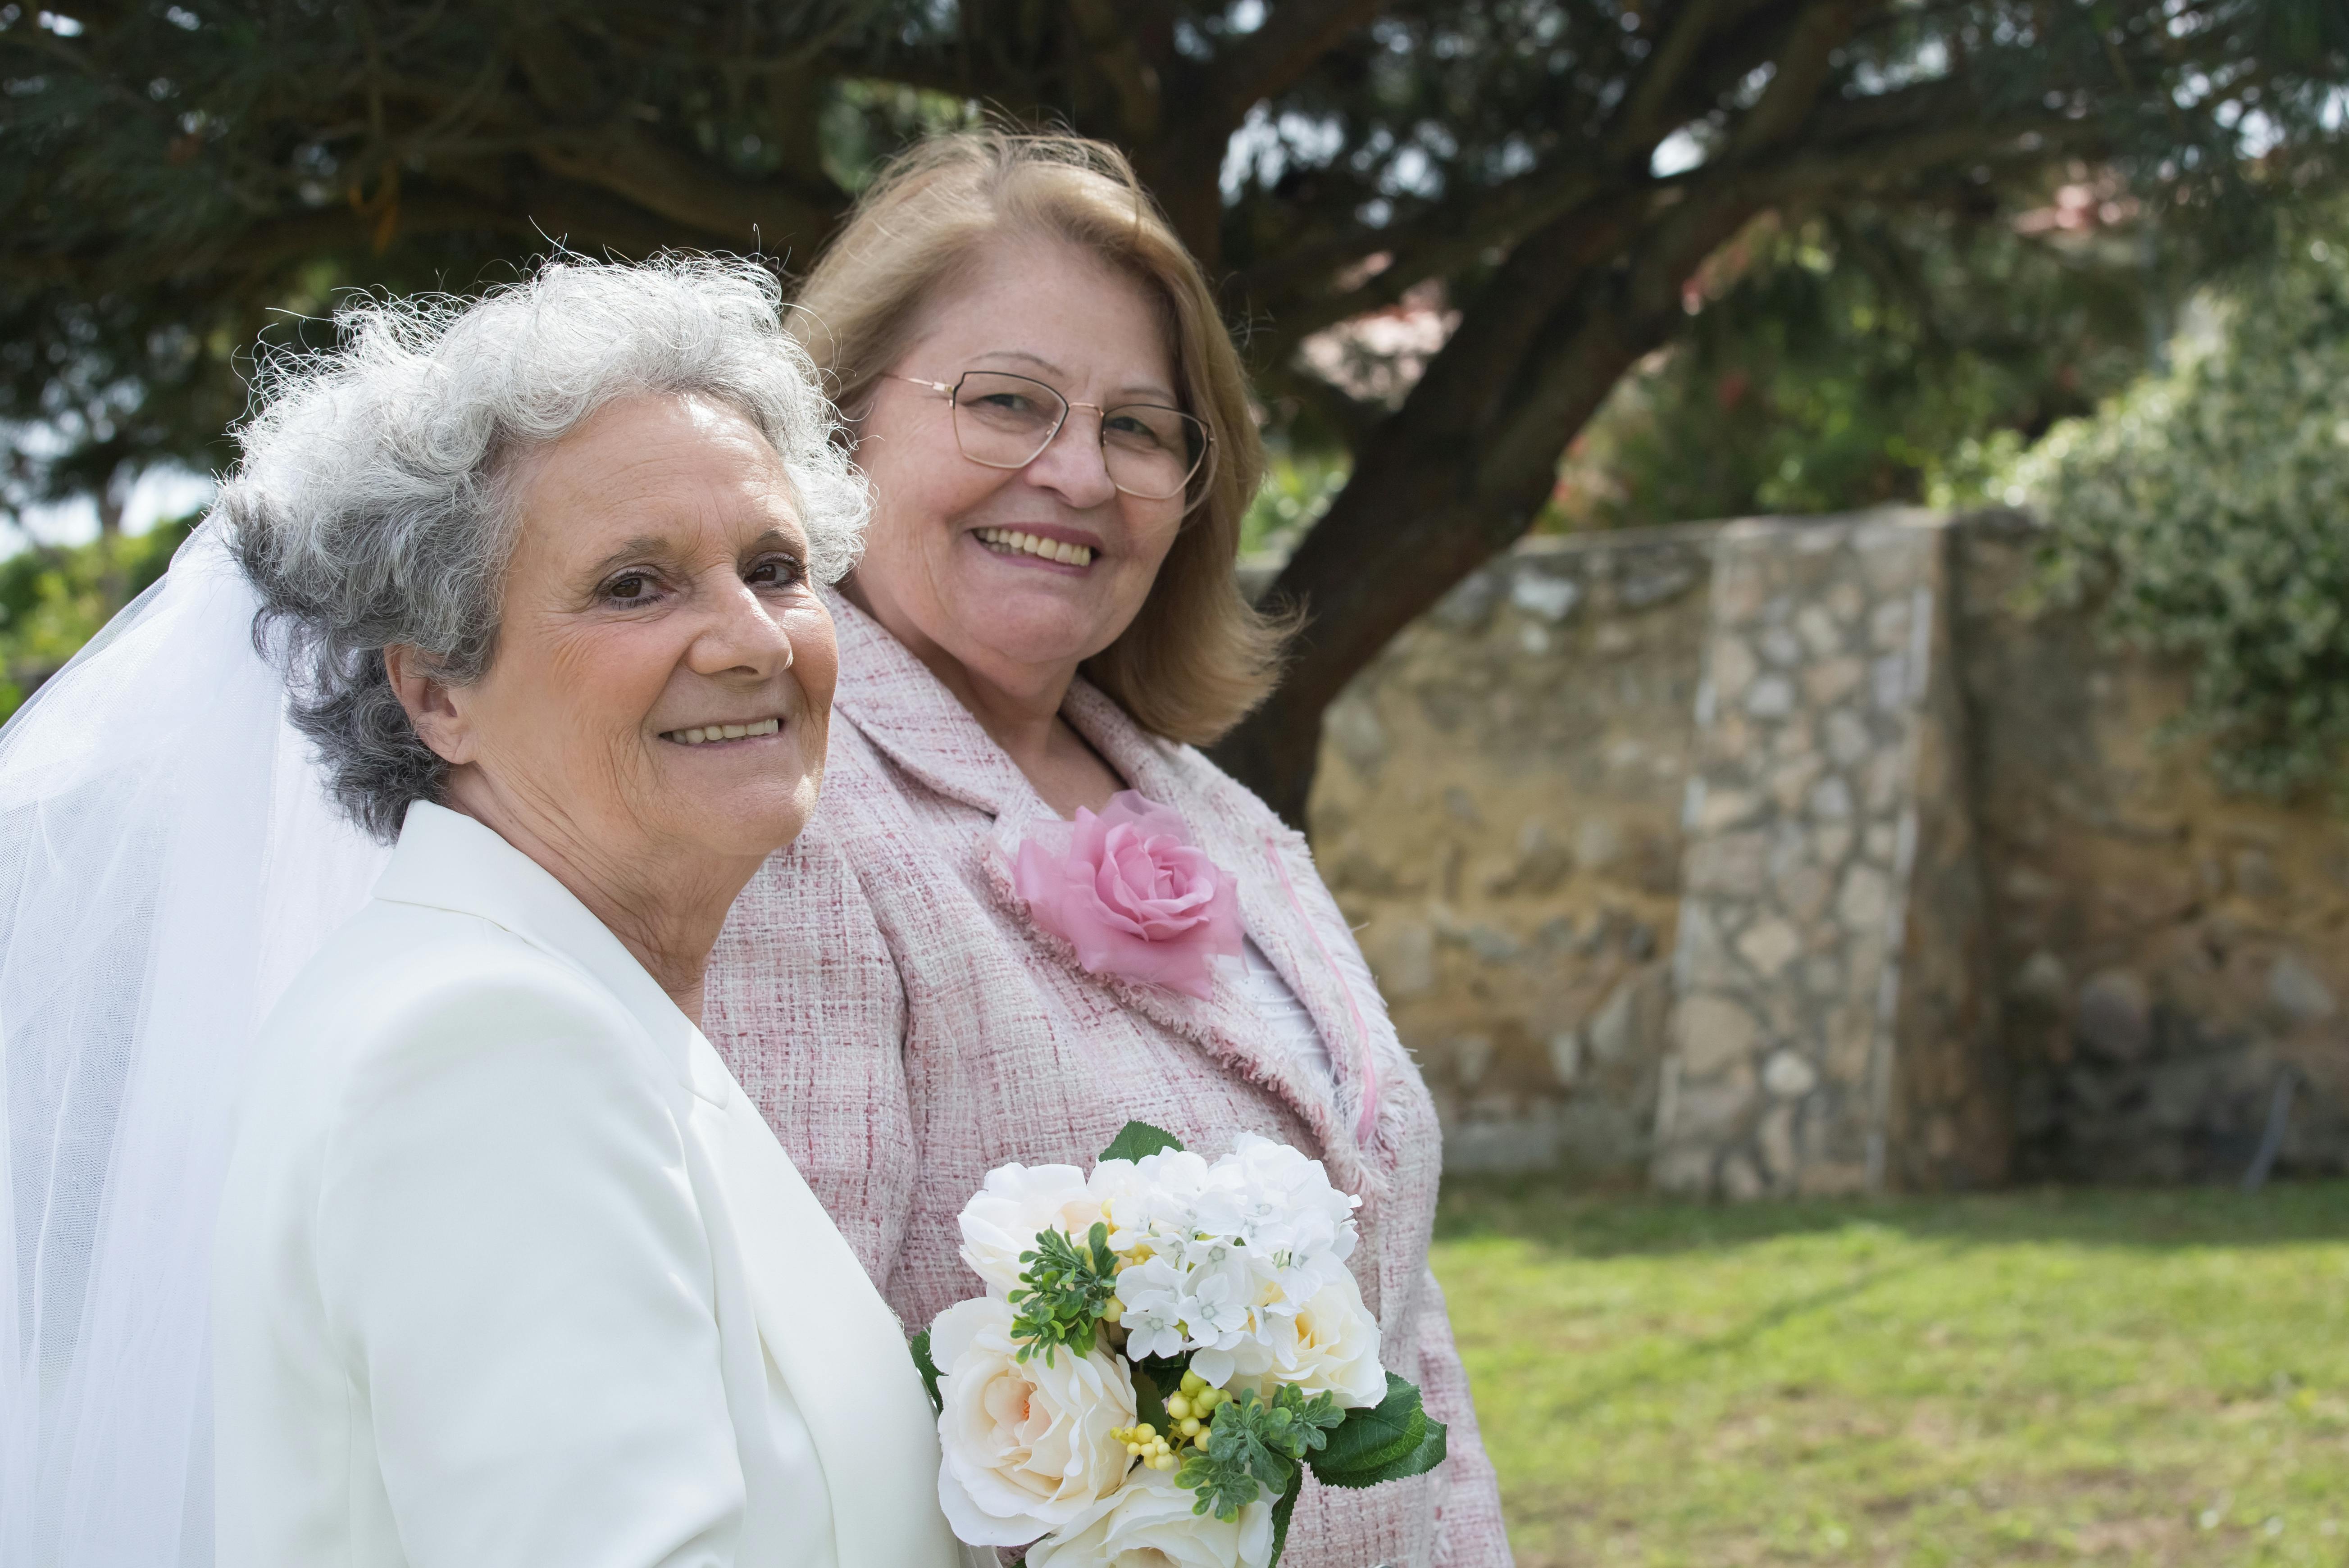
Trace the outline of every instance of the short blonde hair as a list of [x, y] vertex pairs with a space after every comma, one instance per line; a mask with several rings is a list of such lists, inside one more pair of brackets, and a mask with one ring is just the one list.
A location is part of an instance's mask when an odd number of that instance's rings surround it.
[[879, 173], [800, 288], [792, 326], [853, 423], [867, 407], [877, 382], [909, 348], [928, 302], [993, 241], [1046, 239], [1068, 242], [1139, 281], [1162, 304], [1185, 408], [1206, 423], [1215, 441], [1212, 466], [1141, 610], [1117, 639], [1082, 668], [1147, 731], [1202, 746], [1222, 736], [1269, 692], [1290, 624], [1258, 613], [1241, 594], [1236, 572], [1241, 520], [1263, 477], [1264, 456], [1241, 364], [1200, 269], [1114, 147], [1070, 135], [1027, 135], [983, 129], [933, 137], [902, 154]]

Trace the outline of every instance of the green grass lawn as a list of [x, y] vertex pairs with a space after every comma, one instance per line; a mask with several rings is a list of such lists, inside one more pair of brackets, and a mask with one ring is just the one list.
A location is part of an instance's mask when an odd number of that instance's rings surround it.
[[2349, 1183], [2284, 1186], [2250, 1196], [2226, 1191], [2060, 1191], [1947, 1199], [1724, 1208], [1572, 1197], [1535, 1185], [1460, 1182], [1446, 1187], [1435, 1251], [1522, 1568], [1568, 1564], [2349, 1563]]

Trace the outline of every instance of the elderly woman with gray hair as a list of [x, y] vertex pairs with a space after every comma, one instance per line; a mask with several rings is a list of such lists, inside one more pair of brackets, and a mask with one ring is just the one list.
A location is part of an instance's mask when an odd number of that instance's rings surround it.
[[[343, 314], [339, 349], [275, 363], [213, 514], [161, 584], [0, 737], [0, 878], [7, 896], [0, 1002], [16, 1233], [0, 1312], [0, 1559], [263, 1563], [941, 1565], [958, 1557], [937, 1511], [931, 1414], [894, 1316], [698, 1026], [707, 958], [736, 892], [808, 819], [823, 771], [837, 653], [818, 584], [839, 577], [858, 549], [865, 502], [802, 355], [781, 332], [775, 284], [752, 264], [684, 260], [636, 268], [562, 262], [482, 300], [363, 304]], [[325, 933], [379, 862], [371, 898]], [[207, 1274], [212, 1420], [204, 1427]]]

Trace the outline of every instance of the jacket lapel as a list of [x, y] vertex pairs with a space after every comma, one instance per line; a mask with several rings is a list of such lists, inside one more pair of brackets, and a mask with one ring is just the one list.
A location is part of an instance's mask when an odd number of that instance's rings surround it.
[[[1219, 973], [1207, 999], [1082, 970], [1071, 945], [1036, 928], [1010, 881], [1020, 845], [1038, 827], [1059, 820], [1018, 768], [936, 677], [885, 630], [836, 593], [826, 593], [840, 636], [841, 669], [833, 707], [907, 774], [939, 794], [991, 816], [976, 870], [989, 896], [1043, 954], [1087, 985], [1108, 990], [1120, 1005], [1201, 1047], [1209, 1056], [1279, 1097], [1309, 1128], [1333, 1178], [1358, 1191], [1377, 1180], [1359, 1154], [1350, 1121], [1321, 1080], [1278, 1047], [1227, 973]], [[1081, 677], [1072, 684], [1061, 713], [1135, 790], [1182, 813], [1196, 842], [1237, 884], [1246, 931], [1305, 1006], [1329, 1047], [1338, 1083], [1348, 1087], [1359, 1058], [1356, 1030], [1324, 965], [1299, 948], [1301, 916], [1281, 888], [1268, 853], [1294, 854], [1286, 828], [1251, 833], [1241, 814], [1216, 810], [1171, 767], [1165, 744], [1142, 731], [1118, 705]]]
[[948, 1563], [955, 1550], [935, 1501], [936, 1428], [897, 1320], [720, 1057], [615, 935], [550, 874], [480, 822], [434, 805], [412, 805], [398, 853], [375, 891], [378, 898], [455, 910], [485, 917], [574, 967], [618, 998], [643, 1027], [679, 1089], [673, 1101], [687, 1130], [689, 1162], [707, 1161], [720, 1190], [705, 1217], [714, 1232], [730, 1231], [748, 1283], [760, 1342], [784, 1380], [813, 1441], [833, 1509], [836, 1559], [843, 1565]]
[[[750, 1284], [761, 1341], [810, 1429], [830, 1496], [839, 1564], [935, 1564], [952, 1561], [956, 1550], [936, 1501], [936, 1426], [898, 1321], [748, 1098], [737, 1088], [723, 1105], [718, 1174], [735, 1211], [756, 1218], [737, 1227], [737, 1244]], [[907, 1464], [915, 1455], [928, 1456], [927, 1464]]]

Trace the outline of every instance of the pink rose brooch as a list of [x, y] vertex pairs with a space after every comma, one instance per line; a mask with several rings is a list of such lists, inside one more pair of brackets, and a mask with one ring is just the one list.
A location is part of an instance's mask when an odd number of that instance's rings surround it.
[[1012, 882], [1040, 928], [1071, 944], [1084, 970], [1164, 986], [1204, 999], [1212, 994], [1214, 958], [1241, 954], [1243, 933], [1232, 879], [1191, 842], [1180, 814], [1131, 790], [1118, 793], [1100, 815], [1080, 807], [1071, 824], [1047, 823], [1021, 844]]

